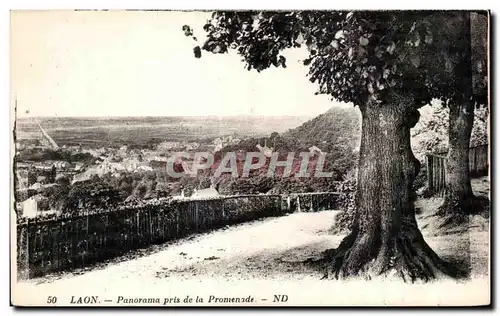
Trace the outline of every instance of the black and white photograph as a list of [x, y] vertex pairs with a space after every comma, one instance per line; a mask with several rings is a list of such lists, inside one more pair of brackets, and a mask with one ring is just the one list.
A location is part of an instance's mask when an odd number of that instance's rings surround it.
[[130, 307], [242, 307], [491, 306], [490, 151], [490, 77], [491, 25], [489, 9], [473, 10], [240, 10], [212, 11], [140, 10], [10, 10], [10, 67], [11, 159], [10, 244], [11, 304], [15, 306]]

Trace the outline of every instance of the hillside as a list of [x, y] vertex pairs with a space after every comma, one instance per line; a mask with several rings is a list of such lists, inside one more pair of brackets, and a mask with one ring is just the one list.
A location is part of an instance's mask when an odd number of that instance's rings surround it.
[[[249, 178], [235, 179], [228, 174], [223, 174], [219, 181], [219, 191], [226, 194], [241, 194], [275, 192], [297, 192], [328, 191], [335, 190], [335, 181], [342, 181], [347, 173], [356, 167], [357, 157], [357, 149], [360, 139], [360, 118], [359, 111], [355, 108], [346, 108], [334, 107], [326, 112], [282, 134], [275, 132], [267, 137], [243, 139], [240, 143], [224, 147], [215, 157], [215, 162], [210, 172], [211, 176], [217, 168], [223, 155], [228, 152], [237, 152], [236, 159], [240, 175], [243, 168], [245, 153], [257, 151], [257, 145], [272, 147], [274, 152], [279, 152], [280, 161], [286, 160], [288, 153], [295, 152], [290, 177], [282, 178], [283, 168], [278, 168], [275, 176], [271, 178], [267, 176], [270, 161], [269, 157], [260, 169], [251, 171]], [[318, 146], [326, 155], [323, 171], [333, 172], [332, 178], [314, 178], [319, 155], [312, 156], [309, 161], [308, 172], [310, 176], [299, 178], [294, 177], [299, 173], [302, 158], [298, 155], [302, 152], [308, 152], [311, 146]]]
[[324, 113], [283, 134], [283, 137], [294, 139], [300, 143], [309, 146], [316, 145], [324, 151], [330, 152], [340, 146], [346, 146], [353, 149], [359, 146], [361, 126], [361, 117], [358, 109], [354, 107], [341, 108], [339, 107], [334, 107]]

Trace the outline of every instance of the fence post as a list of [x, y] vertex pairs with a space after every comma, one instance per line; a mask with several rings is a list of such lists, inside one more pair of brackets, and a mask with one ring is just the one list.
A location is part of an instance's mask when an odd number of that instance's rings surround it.
[[[109, 224], [109, 218], [108, 213], [106, 213], [105, 222], [105, 230], [103, 234], [104, 236], [104, 243], [106, 251], [107, 249], [107, 245], [108, 247], [107, 240], [107, 236], [106, 231], [108, 230]], [[102, 235], [102, 232], [101, 233]]]
[[439, 172], [439, 168], [438, 164], [439, 160], [436, 158], [437, 157], [431, 156], [432, 172], [432, 184], [433, 188], [432, 193], [434, 194], [439, 193], [439, 177], [440, 173]]
[[444, 198], [445, 194], [447, 185], [446, 177], [447, 171], [447, 159], [443, 159], [443, 182], [442, 195]]
[[30, 279], [30, 260], [29, 237], [29, 218], [26, 218], [26, 230], [21, 229], [17, 242], [18, 260], [21, 259], [21, 262], [18, 262], [17, 266], [18, 268], [18, 279]]
[[426, 155], [427, 165], [427, 180], [428, 188], [429, 192], [432, 192], [433, 188], [432, 177], [433, 170], [432, 169], [432, 163], [431, 161], [432, 157], [428, 154]]
[[[180, 228], [179, 223], [179, 207], [175, 210], [176, 214], [176, 229], [177, 233], [176, 237], [179, 237], [180, 235], [179, 226]], [[179, 205], [180, 207], [180, 202]]]
[[139, 226], [140, 221], [140, 217], [139, 210], [136, 210], [136, 214], [137, 230], [137, 235], [140, 235], [140, 224]]
[[[92, 239], [92, 241], [93, 243], [93, 237], [91, 238], [89, 235], [89, 215], [87, 212], [86, 217], [86, 256], [89, 257], [89, 244]], [[85, 265], [84, 263], [84, 259], [83, 261], [83, 265]]]
[[[199, 201], [195, 201], [195, 221], [196, 229], [199, 229], [200, 228], [199, 217], [198, 213], [199, 211]], [[210, 202], [205, 202], [208, 203]]]
[[222, 213], [223, 219], [224, 221], [226, 216], [225, 211], [224, 205], [225, 203], [225, 199], [221, 199]]
[[440, 159], [437, 159], [438, 164], [437, 165], [437, 170], [439, 174], [438, 177], [438, 187], [439, 193], [441, 193], [443, 186], [443, 176], [442, 159], [438, 158]]
[[152, 243], [153, 239], [153, 230], [152, 223], [151, 212], [151, 208], [148, 207], [148, 211], [149, 227], [150, 243]]

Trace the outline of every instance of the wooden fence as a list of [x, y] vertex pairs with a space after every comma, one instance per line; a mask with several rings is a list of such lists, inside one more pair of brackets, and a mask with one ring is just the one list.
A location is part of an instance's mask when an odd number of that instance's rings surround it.
[[[440, 153], [427, 155], [427, 188], [430, 193], [440, 195], [444, 194], [446, 183], [446, 168], [447, 152]], [[469, 150], [469, 170], [472, 177], [483, 176], [488, 174], [489, 162], [488, 145], [480, 145], [482, 146], [471, 147]]]
[[116, 210], [67, 216], [49, 219], [34, 219], [19, 221], [17, 225], [17, 256], [18, 278], [23, 279], [42, 276], [49, 273], [82, 268], [101, 261], [119, 256], [132, 250], [177, 239], [192, 233], [205, 231], [232, 224], [244, 222], [269, 216], [279, 216], [297, 211], [316, 211], [334, 208], [337, 194], [327, 193], [283, 195], [257, 195], [222, 197], [200, 200], [167, 200], [160, 203], [123, 208]]
[[338, 208], [338, 199], [339, 193], [333, 192], [313, 192], [309, 193], [298, 193], [289, 195], [286, 197], [289, 204], [289, 209], [294, 212], [315, 212], [325, 210], [332, 210]]

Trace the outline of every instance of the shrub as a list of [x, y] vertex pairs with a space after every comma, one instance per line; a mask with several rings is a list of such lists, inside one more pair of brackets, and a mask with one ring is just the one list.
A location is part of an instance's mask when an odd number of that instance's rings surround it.
[[350, 229], [352, 223], [354, 219], [355, 211], [355, 198], [357, 186], [357, 169], [352, 169], [343, 177], [343, 181], [339, 184], [338, 188], [339, 194], [339, 205], [341, 212], [336, 216], [333, 228], [333, 233], [343, 233]]

